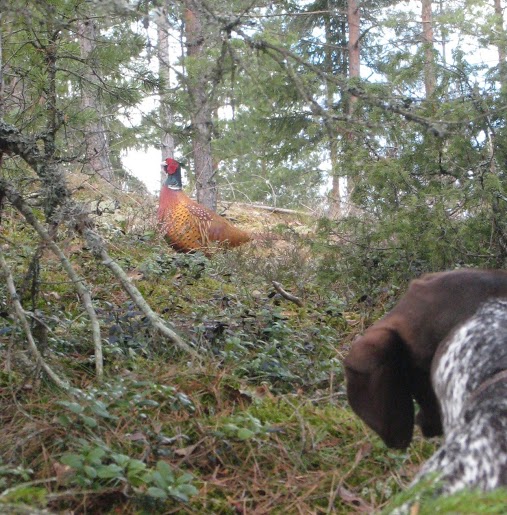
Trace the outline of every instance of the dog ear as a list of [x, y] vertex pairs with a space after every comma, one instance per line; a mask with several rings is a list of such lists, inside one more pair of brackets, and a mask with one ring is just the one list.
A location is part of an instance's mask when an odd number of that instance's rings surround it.
[[412, 398], [411, 382], [408, 376], [410, 368], [407, 350], [397, 333], [390, 329], [376, 326], [370, 329], [354, 343], [345, 361], [348, 400], [352, 408], [365, 423], [378, 433], [387, 446], [404, 450], [411, 442], [414, 425], [414, 406]]

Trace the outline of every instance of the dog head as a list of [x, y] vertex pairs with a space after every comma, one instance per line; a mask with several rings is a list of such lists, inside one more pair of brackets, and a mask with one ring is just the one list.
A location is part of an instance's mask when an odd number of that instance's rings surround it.
[[[472, 315], [480, 304], [491, 297], [507, 297], [507, 272], [471, 269], [429, 274], [411, 282], [407, 292], [390, 313], [367, 329], [363, 336], [355, 341], [345, 361], [348, 400], [353, 409], [383, 440], [390, 447], [403, 449], [408, 446], [412, 438], [414, 422], [417, 422], [425, 436], [434, 436], [442, 433], [440, 409], [431, 383], [430, 374], [431, 363], [440, 344], [453, 329]], [[418, 403], [420, 410], [415, 418], [414, 399]]]

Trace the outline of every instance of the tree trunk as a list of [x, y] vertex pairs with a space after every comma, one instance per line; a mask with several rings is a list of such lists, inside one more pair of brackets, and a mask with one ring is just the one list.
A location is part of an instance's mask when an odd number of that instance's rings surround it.
[[[348, 0], [348, 6], [347, 15], [349, 31], [348, 49], [349, 61], [349, 78], [360, 78], [360, 47], [359, 43], [360, 39], [360, 13], [358, 4], [356, 0]], [[353, 104], [357, 101], [357, 97], [351, 96], [351, 104]]]
[[330, 140], [329, 150], [332, 178], [332, 183], [331, 192], [329, 196], [329, 217], [335, 219], [340, 218], [342, 213], [342, 195], [340, 179], [341, 179], [340, 175], [338, 172], [339, 167], [338, 156], [338, 145], [336, 139], [336, 134]]
[[[172, 133], [173, 115], [171, 109], [167, 91], [170, 87], [170, 53], [168, 32], [169, 26], [165, 19], [157, 24], [158, 43], [158, 53], [159, 77], [161, 84], [159, 93], [160, 99], [159, 113], [161, 132], [160, 146], [161, 150], [161, 162], [169, 157], [174, 158], [175, 143]], [[165, 179], [165, 174], [161, 167], [161, 184]], [[166, 1], [166, 12], [168, 2]]]
[[[347, 5], [348, 42], [347, 48], [348, 52], [348, 73], [349, 79], [360, 79], [360, 10], [357, 0], [348, 0]], [[348, 155], [355, 144], [355, 137], [353, 131], [348, 131], [344, 138], [345, 154]], [[352, 119], [354, 115], [355, 108], [358, 98], [351, 94], [345, 107], [347, 116]], [[347, 186], [347, 195], [350, 196], [351, 185], [353, 188], [353, 183], [349, 178], [345, 178]]]
[[497, 36], [496, 44], [498, 53], [499, 65], [499, 78], [502, 92], [505, 92], [507, 85], [507, 53], [505, 41], [506, 39], [505, 34], [503, 12], [501, 0], [494, 0], [495, 20], [495, 32]]
[[[3, 57], [3, 28], [2, 24], [3, 18], [2, 13], [0, 13], [0, 117], [4, 116], [4, 85], [3, 72], [4, 68]], [[0, 156], [0, 165], [1, 163], [1, 154]]]
[[[336, 131], [329, 131], [329, 153], [331, 168], [332, 182], [332, 186], [329, 198], [329, 217], [335, 219], [341, 218], [341, 189], [339, 169], [338, 144]], [[325, 19], [325, 38], [326, 42], [325, 51], [326, 71], [331, 78], [333, 75], [333, 53], [332, 49], [335, 42], [336, 38], [332, 30], [330, 17], [326, 14]], [[335, 100], [335, 92], [336, 88], [333, 81], [329, 80], [326, 83], [327, 109], [331, 110]]]
[[192, 0], [185, 0], [185, 30], [188, 62], [187, 72], [188, 90], [192, 105], [191, 119], [193, 132], [192, 145], [194, 159], [197, 201], [212, 210], [216, 210], [217, 202], [217, 192], [211, 147], [212, 129], [213, 125], [211, 105], [207, 90], [208, 78], [206, 72], [202, 72], [203, 68], [198, 61], [203, 54], [204, 44], [204, 39], [202, 23], [199, 12]]
[[432, 0], [422, 0], [422, 24], [424, 52], [425, 56], [424, 65], [424, 74], [425, 94], [427, 99], [431, 97], [435, 89], [436, 81], [436, 77], [434, 57], [434, 41], [433, 28], [432, 5]]
[[[343, 24], [343, 43], [347, 39], [347, 49], [343, 56], [341, 73], [352, 79], [360, 77], [360, 12], [357, 0], [348, 0], [347, 5], [347, 22]], [[330, 198], [330, 209], [329, 216], [332, 218], [338, 218], [344, 214], [343, 203], [344, 190], [342, 192], [342, 186], [346, 186], [345, 190], [347, 195], [350, 188], [350, 178], [343, 173], [339, 175], [338, 170], [345, 167], [345, 162], [339, 162], [338, 151], [338, 145], [336, 140], [332, 140], [330, 146], [330, 157], [333, 173], [333, 177], [332, 188]], [[352, 117], [357, 99], [358, 98], [342, 91], [343, 105], [343, 111], [346, 116]], [[345, 157], [354, 141], [354, 135], [352, 131], [349, 131], [344, 134], [342, 142]], [[330, 36], [326, 33], [326, 42], [330, 46]], [[328, 105], [330, 103], [329, 90], [328, 91]], [[348, 31], [348, 38], [346, 35]]]
[[93, 119], [87, 123], [85, 135], [86, 155], [87, 161], [92, 171], [98, 174], [108, 181], [113, 180], [113, 172], [109, 154], [109, 147], [105, 128], [101, 117], [102, 109], [97, 93], [97, 75], [94, 69], [93, 60], [93, 54], [95, 47], [97, 29], [94, 23], [90, 18], [82, 21], [78, 22], [78, 37], [82, 59], [87, 63], [87, 68], [82, 78], [83, 85], [82, 88], [81, 105], [84, 112], [88, 114], [93, 113]]

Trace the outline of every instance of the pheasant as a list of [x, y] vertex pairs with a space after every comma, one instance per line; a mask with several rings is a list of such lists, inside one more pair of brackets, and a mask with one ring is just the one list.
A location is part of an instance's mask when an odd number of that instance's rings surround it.
[[172, 158], [168, 158], [162, 164], [167, 174], [167, 178], [162, 186], [159, 199], [158, 218], [169, 244], [176, 250], [180, 252], [186, 252], [200, 250], [209, 256], [212, 247], [236, 247], [251, 240], [252, 236], [246, 232], [236, 227], [221, 216], [189, 198], [182, 190], [181, 171], [181, 164]]

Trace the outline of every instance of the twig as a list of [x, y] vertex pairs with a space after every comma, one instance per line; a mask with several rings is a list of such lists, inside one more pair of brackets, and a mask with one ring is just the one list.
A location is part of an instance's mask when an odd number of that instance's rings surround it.
[[18, 503], [1, 503], [0, 507], [3, 515], [53, 515], [49, 510], [43, 509], [41, 510], [24, 504]]
[[[62, 499], [75, 497], [80, 496], [97, 495], [97, 490], [91, 489], [84, 489], [86, 490], [75, 488], [77, 489], [73, 489], [62, 491], [58, 491], [47, 493], [45, 497], [47, 501], [56, 501]], [[124, 489], [120, 487], [111, 487], [109, 488], [104, 488], [100, 490], [100, 494], [103, 495], [110, 493], [116, 493], [120, 492], [124, 493]]]
[[300, 298], [297, 297], [291, 294], [284, 290], [281, 284], [275, 281], [272, 281], [272, 283], [278, 293], [283, 297], [301, 307], [303, 307], [303, 303]]
[[19, 193], [6, 181], [0, 178], [0, 190], [4, 191], [11, 204], [24, 216], [27, 221], [36, 231], [49, 248], [59, 259], [64, 269], [76, 288], [77, 292], [90, 320], [94, 345], [96, 374], [98, 379], [101, 380], [103, 376], [103, 357], [100, 327], [97, 315], [93, 306], [91, 295], [83, 279], [77, 274], [72, 265], [63, 252], [35, 216], [32, 210]]
[[0, 495], [0, 500], [8, 497], [11, 493], [15, 492], [20, 489], [47, 483], [56, 482], [58, 478], [54, 477], [49, 478], [41, 479], [22, 483], [14, 486], [3, 491]]
[[16, 315], [24, 329], [28, 342], [29, 349], [37, 364], [40, 365], [52, 381], [63, 390], [70, 391], [70, 384], [65, 380], [61, 379], [45, 361], [38, 349], [30, 328], [30, 325], [18, 297], [13, 278], [8, 265], [0, 249], [0, 266], [2, 269], [6, 279], [7, 286]]
[[101, 260], [104, 265], [111, 270], [114, 275], [120, 282], [133, 301], [145, 315], [154, 327], [177, 346], [195, 358], [199, 358], [198, 354], [179, 337], [176, 332], [169, 328], [159, 315], [154, 312], [148, 304], [142, 295], [124, 271], [111, 257], [105, 248], [105, 244], [100, 236], [91, 229], [86, 227], [81, 231], [91, 250], [95, 257]]
[[[103, 357], [99, 323], [93, 306], [91, 296], [83, 281], [77, 274], [64, 254], [35, 216], [30, 207], [26, 204], [21, 196], [7, 181], [0, 179], [0, 190], [4, 191], [12, 205], [20, 212], [48, 246], [59, 258], [64, 268], [74, 284], [87, 311], [92, 324], [92, 331], [95, 347], [96, 374], [100, 380], [103, 376]], [[78, 225], [79, 230], [92, 250], [95, 257], [102, 260], [103, 264], [108, 267], [119, 280], [125, 290], [150, 321], [155, 328], [171, 340], [180, 348], [197, 358], [197, 353], [192, 349], [172, 330], [166, 324], [149, 306], [139, 291], [133, 284], [123, 270], [108, 254], [101, 237], [87, 226], [87, 222], [85, 218], [82, 224]]]
[[312, 216], [312, 213], [310, 212], [299, 210], [295, 210], [286, 208], [282, 208], [253, 203], [237, 202], [220, 201], [220, 204], [227, 205], [234, 205], [247, 207], [252, 209], [261, 210], [265, 210], [273, 213], [292, 214], [297, 215]]

